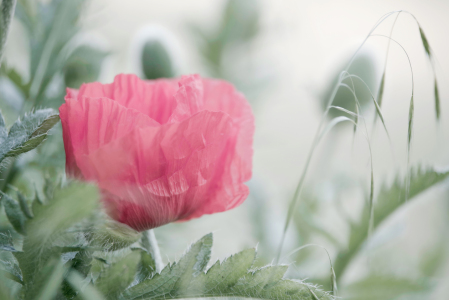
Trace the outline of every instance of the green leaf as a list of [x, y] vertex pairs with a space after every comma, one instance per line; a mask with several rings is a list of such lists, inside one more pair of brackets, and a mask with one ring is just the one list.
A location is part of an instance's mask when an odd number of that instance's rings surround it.
[[7, 280], [4, 279], [6, 279], [6, 275], [5, 277], [0, 271], [0, 299], [5, 300], [13, 300], [13, 298], [11, 294], [12, 290], [10, 285], [9, 285]]
[[315, 287], [302, 282], [282, 279], [288, 267], [282, 265], [272, 266], [251, 270], [255, 257], [255, 250], [251, 249], [243, 251], [229, 258], [222, 263], [216, 262], [209, 270], [205, 271], [208, 262], [210, 258], [212, 237], [210, 233], [194, 244], [178, 263], [169, 264], [158, 274], [126, 290], [123, 295], [123, 299], [168, 299], [191, 298], [238, 297], [265, 299], [311, 299], [313, 294], [318, 295], [319, 299], [335, 299], [331, 296], [319, 290]]
[[26, 217], [30, 219], [34, 217], [32, 213], [32, 212], [29, 207], [26, 199], [24, 195], [19, 191], [17, 191], [17, 195], [19, 200], [19, 204], [22, 211]]
[[1, 61], [4, 51], [4, 47], [6, 43], [7, 37], [9, 32], [9, 28], [14, 12], [17, 0], [2, 0], [0, 10], [0, 61]]
[[100, 247], [106, 251], [113, 251], [125, 248], [138, 241], [141, 237], [141, 233], [133, 229], [128, 226], [113, 220], [107, 220], [98, 226], [94, 232], [94, 236], [92, 240], [92, 245]]
[[78, 292], [79, 298], [86, 300], [101, 300], [105, 299], [97, 289], [91, 284], [86, 284], [86, 282], [82, 276], [80, 275], [75, 271], [71, 271], [67, 278], [67, 280], [72, 287], [74, 289]]
[[100, 73], [103, 60], [107, 55], [109, 53], [90, 47], [91, 46], [82, 45], [74, 50], [70, 55], [64, 67], [64, 79], [67, 87], [74, 88], [79, 88], [82, 83], [95, 81], [97, 79]]
[[0, 274], [0, 276], [3, 275], [3, 276], [12, 280], [18, 283], [23, 284], [23, 278], [22, 273], [15, 259], [14, 259], [6, 261], [0, 260], [0, 270], [2, 274]]
[[[411, 296], [413, 294], [416, 298], [419, 292], [425, 292], [429, 287], [429, 285], [421, 281], [414, 281], [410, 279], [394, 277], [390, 275], [373, 275], [356, 282], [348, 286], [345, 290], [345, 299], [352, 299], [374, 300], [385, 299], [399, 299], [398, 297], [407, 295]], [[428, 299], [425, 295], [421, 295], [422, 296], [415, 299]]]
[[35, 148], [43, 142], [47, 136], [48, 131], [59, 121], [59, 115], [52, 109], [42, 109], [26, 115], [21, 119], [17, 120], [12, 126], [7, 137], [0, 145], [0, 162], [7, 157], [13, 157], [31, 150]]
[[135, 252], [132, 252], [117, 262], [106, 268], [95, 283], [96, 288], [105, 295], [107, 299], [117, 299], [120, 294], [130, 285], [134, 278], [140, 257], [139, 253]]
[[17, 72], [15, 68], [9, 67], [4, 63], [3, 62], [0, 69], [3, 74], [25, 95], [25, 97], [28, 97], [30, 83], [25, 83], [24, 82], [21, 75]]
[[27, 221], [26, 226], [27, 235], [23, 243], [23, 253], [15, 253], [24, 277], [25, 282], [31, 284], [40, 272], [46, 261], [55, 255], [60, 255], [61, 249], [53, 244], [56, 239], [62, 240], [67, 235], [66, 230], [91, 216], [98, 203], [99, 194], [97, 188], [90, 184], [76, 182], [72, 182], [69, 186], [55, 189], [53, 199], [49, 199], [46, 205], [42, 205], [37, 202], [33, 206], [33, 210], [34, 218]]
[[34, 289], [29, 290], [25, 298], [31, 300], [49, 300], [54, 299], [58, 291], [63, 280], [65, 269], [62, 261], [57, 259], [50, 259], [42, 270], [37, 280], [34, 285]]
[[141, 57], [142, 70], [146, 79], [150, 79], [167, 78], [174, 77], [174, 72], [172, 64], [171, 58], [164, 44], [158, 40], [148, 40], [143, 47]]
[[5, 209], [5, 212], [8, 219], [11, 224], [17, 232], [21, 234], [25, 234], [26, 230], [25, 229], [25, 223], [27, 219], [25, 215], [23, 213], [18, 202], [10, 197], [9, 195], [4, 193], [1, 190], [0, 193], [2, 196], [2, 202]]
[[16, 252], [17, 251], [14, 247], [12, 237], [9, 235], [0, 232], [0, 250], [12, 252]]
[[[28, 17], [22, 18], [29, 31], [30, 43], [30, 72], [31, 76], [30, 97], [31, 102], [36, 106], [48, 104], [49, 98], [45, 96], [45, 93], [56, 74], [60, 73], [66, 62], [67, 50], [70, 49], [69, 42], [76, 34], [80, 30], [76, 23], [80, 13], [83, 0], [62, 1], [58, 0], [44, 3], [38, 2], [36, 12], [27, 13]], [[28, 26], [27, 18], [32, 22], [31, 26]], [[63, 101], [61, 97], [59, 101]]]
[[[400, 176], [399, 175], [391, 186], [383, 185], [379, 192], [377, 203], [375, 203], [375, 207], [374, 226], [377, 227], [384, 220], [403, 204], [406, 202], [406, 199], [404, 191], [405, 188], [403, 180]], [[449, 175], [449, 170], [442, 171], [438, 171], [433, 168], [425, 167], [418, 167], [411, 170], [410, 179], [410, 183], [409, 200], [446, 179]]]
[[[384, 184], [381, 188], [378, 194], [377, 200], [374, 204], [373, 221], [372, 225], [374, 230], [388, 217], [391, 215], [404, 204], [406, 203], [406, 195], [405, 191], [406, 187], [402, 177], [398, 175], [395, 181], [390, 185]], [[341, 278], [344, 271], [352, 258], [360, 249], [363, 244], [368, 238], [367, 232], [369, 224], [369, 209], [366, 204], [359, 222], [350, 224], [350, 232], [348, 248], [340, 250], [334, 265], [337, 278]], [[419, 167], [410, 171], [409, 200], [413, 198], [449, 177], [449, 171], [439, 172], [432, 168]]]
[[69, 186], [62, 188], [57, 188], [54, 193], [53, 199], [46, 205], [40, 205], [35, 207], [37, 211], [34, 211], [35, 218], [29, 221], [27, 225], [27, 229], [34, 242], [39, 243], [48, 241], [60, 233], [91, 215], [94, 210], [98, 205], [99, 193], [97, 187], [93, 185], [79, 182], [72, 182]]

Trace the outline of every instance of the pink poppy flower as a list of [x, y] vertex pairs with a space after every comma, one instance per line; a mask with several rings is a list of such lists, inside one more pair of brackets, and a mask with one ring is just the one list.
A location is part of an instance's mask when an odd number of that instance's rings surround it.
[[242, 203], [248, 195], [248, 188], [244, 183], [251, 178], [254, 128], [254, 119], [251, 108], [242, 94], [236, 91], [232, 85], [222, 80], [204, 79], [197, 75], [184, 76], [179, 79], [164, 79], [152, 81], [142, 81], [136, 75], [117, 75], [112, 84], [91, 83], [85, 84], [78, 90], [68, 89], [64, 104], [59, 108], [63, 129], [67, 174], [89, 181], [97, 182], [102, 191], [104, 204], [109, 215], [118, 221], [124, 223], [137, 230], [145, 230], [179, 220], [186, 220], [231, 209]]

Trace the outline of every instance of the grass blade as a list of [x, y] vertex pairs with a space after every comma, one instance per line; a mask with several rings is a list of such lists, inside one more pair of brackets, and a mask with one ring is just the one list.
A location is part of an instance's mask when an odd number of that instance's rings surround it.
[[438, 86], [437, 80], [435, 77], [434, 86], [435, 104], [435, 108], [437, 120], [441, 119], [440, 118], [440, 100]]
[[[377, 99], [377, 103], [380, 108], [382, 104], [384, 90], [385, 80], [385, 70], [382, 76], [378, 92]], [[374, 117], [377, 118], [377, 115]]]
[[430, 59], [431, 55], [431, 51], [430, 46], [428, 42], [427, 38], [422, 28], [419, 23], [418, 23], [420, 34], [423, 46], [426, 52]]

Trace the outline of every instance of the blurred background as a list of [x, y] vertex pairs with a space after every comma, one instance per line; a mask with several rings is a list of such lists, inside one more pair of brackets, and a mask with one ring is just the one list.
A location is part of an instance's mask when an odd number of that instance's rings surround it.
[[[280, 261], [291, 265], [290, 278], [307, 279], [329, 290], [331, 285], [330, 264], [325, 251], [318, 247], [310, 247], [290, 254], [294, 249], [311, 243], [327, 248], [333, 263], [340, 296], [346, 299], [447, 299], [449, 291], [449, 185], [446, 179], [449, 162], [449, 91], [448, 87], [449, 43], [446, 35], [449, 28], [449, 2], [442, 0], [414, 1], [384, 0], [372, 1], [338, 0], [297, 1], [291, 0], [193, 0], [187, 1], [121, 0], [49, 1], [19, 0], [2, 65], [0, 83], [0, 107], [9, 124], [24, 112], [34, 107], [58, 107], [62, 104], [65, 86], [77, 88], [84, 82], [96, 81], [109, 82], [119, 73], [137, 73], [141, 78], [152, 79], [194, 73], [228, 80], [244, 93], [251, 104], [256, 118], [253, 178], [248, 184], [251, 191], [248, 201], [234, 210], [182, 223], [169, 224], [155, 230], [165, 262], [177, 259], [188, 244], [209, 232], [215, 232], [213, 259], [223, 258], [244, 248], [257, 246], [261, 263], [270, 263], [276, 256], [290, 203], [328, 99], [340, 73], [381, 16], [391, 11], [405, 10], [413, 14], [420, 23], [432, 50], [434, 71], [423, 46], [418, 25], [410, 14], [400, 13], [392, 36], [407, 52], [413, 70], [415, 108], [414, 129], [410, 158], [413, 173], [409, 200], [404, 198], [404, 180], [407, 170], [407, 131], [412, 82], [408, 57], [399, 45], [392, 41], [385, 67], [388, 38], [377, 36], [370, 37], [357, 55], [349, 72], [360, 76], [376, 97], [385, 70], [382, 110], [390, 141], [375, 111], [370, 93], [360, 81], [354, 82], [367, 132], [361, 124], [354, 135], [353, 125], [339, 124], [327, 134], [314, 153], [302, 196], [294, 211]], [[27, 190], [25, 183], [30, 179], [38, 183], [64, 175], [64, 154], [60, 128], [56, 128], [51, 138], [42, 147], [19, 158], [4, 176], [13, 176], [14, 185]], [[370, 137], [374, 172], [374, 230], [368, 235], [366, 210], [370, 187], [370, 154], [365, 133]], [[354, 98], [348, 90], [340, 89], [333, 104], [355, 112]], [[381, 35], [389, 35], [397, 13], [384, 20], [375, 33]], [[438, 81], [441, 115], [439, 121], [435, 115], [434, 72]], [[333, 110], [328, 114], [328, 120], [345, 113]]]

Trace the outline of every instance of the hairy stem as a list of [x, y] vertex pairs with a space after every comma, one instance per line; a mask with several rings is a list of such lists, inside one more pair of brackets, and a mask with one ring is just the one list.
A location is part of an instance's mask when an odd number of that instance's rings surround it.
[[146, 249], [147, 249], [153, 258], [155, 262], [156, 270], [156, 272], [160, 272], [163, 268], [163, 264], [158, 243], [153, 230], [152, 229], [145, 231], [142, 237], [142, 246]]

